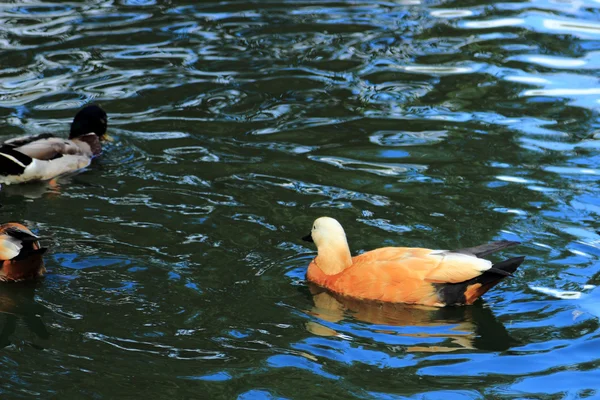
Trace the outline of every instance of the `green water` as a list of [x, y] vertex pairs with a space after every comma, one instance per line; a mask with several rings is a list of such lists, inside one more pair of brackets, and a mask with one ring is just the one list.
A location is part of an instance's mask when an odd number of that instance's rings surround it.
[[[66, 133], [73, 114], [83, 104], [99, 102], [109, 114], [109, 132], [118, 139], [86, 172], [60, 179], [55, 187], [43, 184], [1, 188], [1, 221], [21, 220], [44, 238], [48, 276], [36, 285], [0, 286], [0, 398], [5, 399], [406, 399], [557, 399], [600, 398], [600, 288], [599, 198], [600, 162], [599, 119], [600, 3], [590, 0], [557, 2], [545, 0], [499, 2], [418, 0], [370, 1], [237, 1], [215, 2], [142, 1], [46, 2], [36, 1], [0, 3], [0, 122], [2, 138], [45, 132]], [[333, 216], [344, 224], [353, 254], [382, 246], [467, 247], [493, 240], [520, 240], [522, 245], [498, 256], [528, 256], [516, 276], [502, 283], [472, 307], [432, 310], [401, 306], [378, 307], [340, 302], [308, 286], [303, 276], [316, 249], [299, 239], [308, 233], [314, 217]]]

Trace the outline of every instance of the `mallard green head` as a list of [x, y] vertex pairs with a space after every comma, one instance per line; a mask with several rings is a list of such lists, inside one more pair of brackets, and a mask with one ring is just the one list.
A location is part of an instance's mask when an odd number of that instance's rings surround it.
[[98, 105], [90, 105], [81, 109], [75, 116], [71, 125], [69, 139], [73, 139], [90, 133], [94, 133], [102, 140], [112, 140], [110, 136], [106, 133], [107, 129], [107, 113]]

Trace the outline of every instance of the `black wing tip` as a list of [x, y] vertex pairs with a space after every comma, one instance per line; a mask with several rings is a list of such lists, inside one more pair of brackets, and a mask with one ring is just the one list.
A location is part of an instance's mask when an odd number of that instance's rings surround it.
[[39, 237], [33, 234], [27, 232], [17, 227], [8, 227], [4, 232], [10, 236], [25, 242], [29, 242], [36, 241], [40, 239]]
[[485, 272], [489, 272], [497, 274], [503, 276], [512, 276], [512, 273], [493, 267], [492, 267]]
[[508, 263], [515, 264], [515, 263], [519, 265], [525, 260], [526, 256], [516, 256], [518, 257], [513, 257], [506, 260], [498, 264], [501, 264], [505, 262]]
[[28, 252], [28, 256], [35, 255], [41, 255], [45, 254], [48, 250], [48, 248], [44, 247], [40, 247], [40, 248], [32, 250]]
[[23, 174], [27, 166], [31, 164], [33, 160], [32, 158], [16, 150], [13, 146], [9, 145], [2, 145], [0, 148], [0, 175], [8, 176], [11, 175], [18, 175]]
[[522, 264], [526, 257], [524, 256], [520, 256], [516, 257], [510, 258], [495, 264], [487, 271], [495, 273], [499, 275], [507, 276], [511, 276], [518, 268]]
[[30, 246], [31, 247], [22, 249], [20, 253], [15, 257], [11, 260], [26, 260], [36, 255], [41, 256], [45, 254], [47, 252], [48, 248], [43, 247], [36, 249], [34, 249]]

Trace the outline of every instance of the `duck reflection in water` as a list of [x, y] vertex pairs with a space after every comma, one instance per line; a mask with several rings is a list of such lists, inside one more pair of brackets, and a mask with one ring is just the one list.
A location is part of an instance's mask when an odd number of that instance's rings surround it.
[[[34, 297], [36, 288], [40, 282], [31, 281], [26, 282], [21, 282], [4, 284], [0, 285], [0, 314], [4, 314], [0, 319], [0, 349], [11, 345], [11, 338], [16, 331], [20, 320], [37, 338], [46, 340], [51, 336], [43, 323], [41, 316], [49, 309], [35, 301]], [[39, 347], [39, 345], [34, 345], [34, 347]]]
[[21, 202], [23, 201], [19, 197], [27, 199], [38, 199], [44, 197], [53, 197], [58, 198], [60, 194], [61, 184], [70, 180], [71, 176], [67, 175], [60, 178], [60, 184], [58, 179], [52, 179], [48, 181], [40, 181], [24, 183], [19, 185], [2, 185], [1, 192], [8, 197], [15, 197], [15, 203]]
[[[497, 320], [490, 309], [481, 301], [471, 307], [450, 307], [442, 308], [426, 306], [360, 300], [329, 292], [314, 284], [308, 283], [314, 306], [308, 313], [328, 323], [341, 324], [352, 319], [374, 325], [369, 328], [372, 332], [408, 337], [432, 339], [439, 343], [447, 339], [455, 345], [411, 345], [404, 349], [409, 352], [447, 352], [466, 349], [480, 349], [492, 351], [506, 350], [516, 343], [509, 335], [503, 324]], [[340, 336], [336, 330], [314, 321], [309, 321], [306, 328], [313, 334], [321, 336]], [[394, 329], [385, 330], [385, 325], [392, 327], [412, 327], [404, 333]], [[415, 332], [415, 328], [423, 327], [423, 331]]]

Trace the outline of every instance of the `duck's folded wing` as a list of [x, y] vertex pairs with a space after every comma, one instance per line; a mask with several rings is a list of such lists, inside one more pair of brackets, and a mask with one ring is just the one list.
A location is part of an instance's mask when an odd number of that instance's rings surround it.
[[24, 248], [34, 250], [39, 248], [38, 237], [33, 234], [30, 230], [19, 224], [10, 223], [4, 226], [0, 235], [0, 260], [11, 260], [19, 257]]
[[53, 137], [53, 134], [44, 133], [46, 134], [32, 135], [22, 136], [10, 139], [2, 142], [2, 146], [6, 145], [8, 146], [17, 147], [25, 145], [39, 140]]
[[394, 280], [403, 280], [415, 274], [417, 279], [433, 283], [456, 283], [465, 281], [476, 277], [492, 267], [492, 262], [479, 258], [471, 254], [458, 253], [453, 251], [418, 248], [389, 248], [378, 249], [355, 257], [355, 263], [359, 265], [367, 265], [373, 263], [376, 267], [394, 275]]
[[15, 148], [16, 150], [33, 158], [40, 160], [52, 160], [68, 154], [73, 155], [81, 153], [81, 149], [71, 141], [54, 137], [47, 138], [42, 138], [22, 145]]
[[469, 280], [479, 276], [492, 268], [492, 262], [488, 260], [482, 259], [469, 254], [457, 253], [446, 251], [434, 251], [427, 256], [439, 260], [437, 266], [431, 269], [425, 276], [426, 280], [433, 283], [457, 283]]

